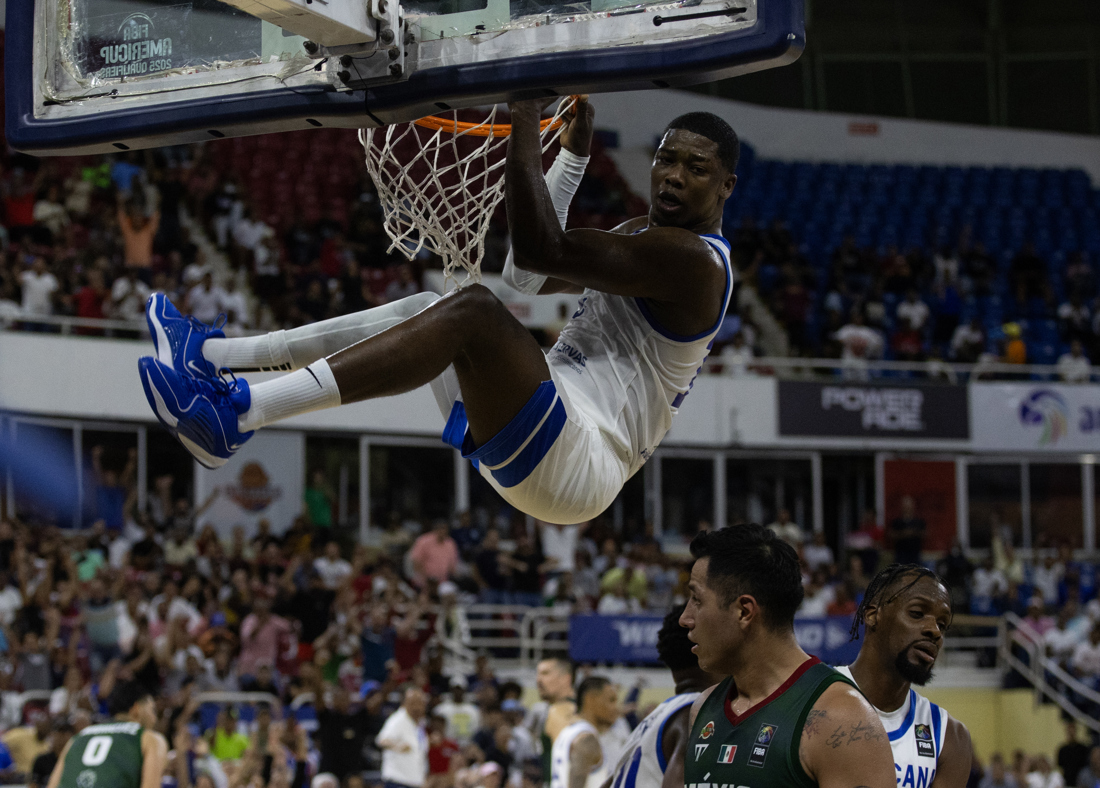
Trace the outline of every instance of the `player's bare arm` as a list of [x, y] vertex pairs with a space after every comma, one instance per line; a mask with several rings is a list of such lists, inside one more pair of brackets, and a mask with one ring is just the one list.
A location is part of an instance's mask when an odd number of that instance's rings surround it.
[[599, 766], [602, 760], [602, 752], [598, 739], [592, 733], [586, 733], [579, 736], [572, 744], [570, 750], [570, 756], [569, 788], [584, 788], [590, 773]]
[[875, 710], [853, 686], [837, 683], [826, 689], [807, 715], [799, 745], [800, 762], [805, 772], [822, 788], [896, 788], [896, 781], [893, 757], [888, 737]]
[[[513, 119], [506, 173], [506, 197], [515, 264], [523, 269], [616, 295], [651, 299], [655, 304], [673, 307], [662, 315], [672, 330], [692, 334], [711, 326], [724, 298], [726, 271], [722, 259], [697, 233], [720, 230], [720, 201], [698, 217], [707, 227], [652, 227], [643, 234], [629, 235], [592, 230], [562, 231], [542, 175], [538, 102], [522, 102], [512, 105]], [[659, 151], [653, 177], [667, 179], [669, 199], [673, 193], [698, 196], [723, 175], [721, 163], [684, 144], [679, 151]], [[719, 188], [721, 203], [731, 193], [735, 176], [727, 175], [728, 187]]]
[[160, 788], [167, 761], [168, 746], [165, 737], [156, 731], [145, 730], [142, 734], [142, 741], [141, 746], [143, 759], [142, 766], [141, 788]]
[[[588, 95], [578, 96], [575, 106], [563, 117], [563, 125], [559, 138], [559, 143], [563, 149], [580, 158], [589, 158], [593, 132], [594, 108], [588, 101]], [[582, 293], [584, 288], [571, 282], [554, 277], [548, 277], [539, 290], [539, 295], [559, 293]]]
[[964, 788], [969, 779], [971, 771], [973, 752], [970, 734], [965, 725], [956, 719], [949, 717], [946, 726], [943, 749], [938, 759], [936, 775], [931, 784], [932, 788]]

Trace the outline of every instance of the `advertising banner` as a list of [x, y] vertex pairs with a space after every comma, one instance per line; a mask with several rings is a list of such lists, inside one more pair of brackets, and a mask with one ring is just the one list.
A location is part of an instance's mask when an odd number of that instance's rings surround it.
[[818, 437], [967, 440], [970, 436], [969, 415], [966, 387], [946, 385], [902, 385], [885, 383], [780, 381], [778, 385], [779, 419], [779, 435], [785, 437]]
[[[645, 616], [579, 615], [570, 617], [569, 640], [569, 655], [575, 662], [636, 663], [658, 663], [657, 637], [662, 624], [662, 616]], [[795, 633], [801, 647], [810, 654], [829, 664], [849, 664], [858, 652], [859, 642], [849, 642], [850, 616], [798, 619], [795, 622]]]
[[198, 529], [211, 523], [222, 540], [229, 541], [235, 527], [243, 527], [247, 539], [255, 534], [260, 520], [268, 520], [273, 534], [279, 535], [286, 531], [303, 509], [305, 440], [303, 433], [275, 430], [257, 432], [222, 469], [210, 470], [196, 464], [195, 483], [196, 505], [207, 507], [197, 519]]
[[978, 383], [970, 386], [973, 427], [973, 448], [978, 451], [1093, 452], [1100, 450], [1100, 386], [1044, 383]]

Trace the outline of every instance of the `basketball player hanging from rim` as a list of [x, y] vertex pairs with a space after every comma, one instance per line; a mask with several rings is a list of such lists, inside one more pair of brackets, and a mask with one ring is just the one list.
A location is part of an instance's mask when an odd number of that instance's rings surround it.
[[[181, 316], [161, 293], [151, 296], [146, 312], [159, 357], [140, 359], [141, 383], [158, 418], [206, 467], [219, 467], [259, 428], [294, 415], [367, 399], [402, 394], [429, 382], [447, 423], [443, 439], [461, 450], [507, 501], [527, 514], [552, 522], [580, 522], [601, 513], [660, 443], [688, 392], [726, 311], [733, 282], [728, 243], [720, 235], [724, 203], [735, 187], [739, 142], [733, 128], [712, 113], [689, 113], [673, 120], [666, 129], [651, 167], [651, 211], [608, 232], [590, 229], [563, 230], [568, 205], [585, 169], [592, 134], [593, 108], [582, 96], [563, 128], [561, 153], [543, 180], [539, 126], [543, 103], [514, 102], [505, 173], [506, 203], [513, 255], [506, 265], [505, 280], [525, 293], [579, 293], [579, 306], [548, 354], [484, 285], [465, 286], [443, 297], [426, 292], [382, 307], [260, 337], [226, 339], [217, 330]], [[244, 380], [219, 377], [222, 370], [297, 369], [286, 376], [250, 387]]]

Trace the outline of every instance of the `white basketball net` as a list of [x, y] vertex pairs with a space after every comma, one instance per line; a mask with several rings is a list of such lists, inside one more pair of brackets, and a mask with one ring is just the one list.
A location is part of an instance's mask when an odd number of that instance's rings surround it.
[[[442, 257], [447, 289], [481, 281], [480, 264], [485, 252], [485, 236], [495, 209], [504, 195], [504, 178], [508, 127], [501, 129], [494, 125], [499, 110], [495, 105], [482, 120], [460, 124], [458, 111], [451, 111], [440, 116], [446, 123], [443, 128], [426, 128], [410, 121], [377, 129], [361, 129], [358, 136], [366, 151], [366, 165], [378, 191], [386, 231], [392, 242], [388, 252], [397, 251], [412, 261], [424, 247]], [[561, 132], [558, 121], [575, 104], [571, 96], [558, 103], [553, 119], [541, 129], [542, 151], [546, 151]], [[466, 272], [460, 282], [456, 275], [460, 268]]]

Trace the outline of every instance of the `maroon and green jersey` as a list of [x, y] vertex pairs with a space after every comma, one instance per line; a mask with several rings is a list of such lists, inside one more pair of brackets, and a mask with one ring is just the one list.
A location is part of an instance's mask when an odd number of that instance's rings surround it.
[[685, 758], [685, 788], [816, 788], [817, 783], [806, 774], [801, 765], [798, 749], [806, 717], [822, 693], [836, 682], [851, 683], [848, 678], [811, 656], [771, 695], [739, 716], [732, 711], [730, 695], [734, 688], [732, 678], [725, 678], [707, 698], [695, 719]]
[[89, 726], [73, 737], [65, 758], [59, 788], [140, 788], [143, 762], [141, 743], [143, 728], [140, 723], [120, 721]]

